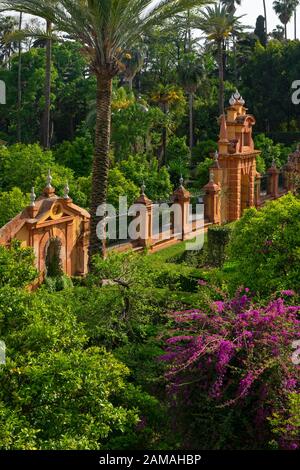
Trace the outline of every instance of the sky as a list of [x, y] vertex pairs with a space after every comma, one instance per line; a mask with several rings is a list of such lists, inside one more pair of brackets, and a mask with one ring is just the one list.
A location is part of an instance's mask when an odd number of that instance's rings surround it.
[[[245, 15], [241, 20], [241, 22], [249, 26], [255, 27], [256, 20], [259, 15], [264, 15], [263, 4], [263, 0], [242, 0], [242, 5], [237, 8], [237, 16]], [[266, 0], [267, 14], [268, 18], [268, 31], [271, 32], [280, 22], [274, 11], [272, 7], [273, 3], [273, 0]], [[292, 20], [288, 27], [288, 36], [290, 39], [294, 39], [294, 29], [293, 22]], [[300, 37], [300, 5], [298, 8], [298, 16], [299, 20], [298, 29], [298, 40]], [[157, 2], [160, 0], [153, 0], [153, 2]]]
[[[248, 25], [255, 26], [256, 18], [260, 15], [264, 15], [263, 0], [242, 0], [242, 4], [241, 7], [238, 7], [237, 12], [238, 15], [246, 15], [241, 21]], [[272, 31], [280, 22], [274, 11], [272, 7], [273, 3], [273, 0], [266, 0], [267, 13], [268, 27], [268, 32]], [[288, 26], [288, 36], [290, 39], [294, 39], [294, 31], [293, 20]], [[300, 36], [300, 16], [299, 16], [298, 35], [298, 39]], [[299, 12], [298, 15], [300, 15], [300, 11], [300, 7], [298, 7]]]

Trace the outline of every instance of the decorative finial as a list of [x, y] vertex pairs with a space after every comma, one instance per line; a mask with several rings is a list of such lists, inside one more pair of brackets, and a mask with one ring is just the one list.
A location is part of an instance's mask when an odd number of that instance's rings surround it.
[[216, 149], [216, 151], [214, 155], [214, 159], [216, 163], [218, 163], [219, 157], [219, 153]]
[[232, 95], [229, 101], [229, 103], [232, 107], [235, 103], [235, 100], [233, 95]]
[[30, 197], [30, 207], [35, 207], [36, 194], [35, 193], [34, 187], [32, 187]]
[[272, 164], [272, 168], [276, 168], [276, 161], [274, 157], [273, 156]]
[[145, 195], [145, 191], [146, 187], [144, 181], [143, 182], [141, 188], [141, 195], [145, 196], [143, 195]]
[[66, 185], [64, 187], [64, 199], [69, 199], [69, 195], [70, 189], [68, 183], [68, 181], [66, 181]]
[[239, 101], [241, 98], [241, 96], [238, 90], [236, 88], [236, 90], [233, 96], [236, 101]]
[[214, 173], [212, 169], [210, 172], [210, 183], [214, 183]]
[[51, 189], [52, 187], [52, 181], [53, 179], [51, 175], [51, 171], [49, 168], [47, 178], [47, 188]]
[[182, 173], [179, 181], [180, 184], [180, 188], [183, 188], [184, 179], [183, 178]]
[[241, 95], [240, 102], [242, 105], [245, 105], [245, 101]]

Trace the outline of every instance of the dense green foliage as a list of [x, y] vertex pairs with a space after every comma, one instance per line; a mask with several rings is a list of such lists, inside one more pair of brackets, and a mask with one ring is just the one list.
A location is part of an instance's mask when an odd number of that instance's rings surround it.
[[251, 209], [247, 210], [243, 218], [235, 224], [230, 245], [230, 260], [235, 263], [234, 286], [243, 285], [258, 293], [266, 295], [278, 290], [289, 289], [299, 290], [300, 286], [299, 258], [300, 254], [300, 200], [291, 195], [287, 195], [276, 201], [267, 203], [261, 210]]

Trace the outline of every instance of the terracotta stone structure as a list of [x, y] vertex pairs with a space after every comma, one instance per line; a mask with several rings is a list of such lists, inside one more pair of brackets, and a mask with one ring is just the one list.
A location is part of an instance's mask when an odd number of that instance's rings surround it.
[[300, 172], [300, 145], [298, 145], [296, 151], [289, 155], [287, 164], [283, 168], [284, 182], [285, 190], [294, 192], [297, 186], [299, 189]]
[[[42, 279], [47, 273], [47, 261], [51, 261], [51, 256], [59, 256], [62, 270], [69, 276], [76, 275], [83, 275], [87, 273], [89, 226], [90, 216], [88, 212], [74, 204], [69, 196], [69, 189], [67, 184], [64, 193], [64, 197], [58, 197], [55, 193], [55, 189], [51, 186], [52, 178], [49, 170], [47, 184], [42, 195], [37, 200], [32, 187], [31, 196], [31, 204], [26, 208], [22, 212], [0, 229], [0, 244], [7, 246], [11, 243], [12, 239], [19, 239], [24, 247], [32, 247], [35, 254], [36, 262], [36, 266], [39, 271]], [[59, 245], [59, 253], [54, 249]]]
[[247, 110], [244, 106], [245, 102], [237, 90], [232, 96], [225, 114], [221, 116], [219, 141], [218, 146], [219, 150], [215, 157], [215, 162], [211, 170], [210, 183], [204, 188], [206, 195], [205, 199], [206, 211], [206, 215], [209, 221], [213, 223], [224, 223], [234, 221], [238, 219], [242, 216], [244, 209], [255, 206], [257, 197], [257, 194], [255, 189], [256, 183], [260, 176], [257, 172], [256, 167], [256, 157], [260, 152], [254, 149], [254, 144], [252, 136], [252, 128], [255, 124], [255, 118], [251, 115], [247, 114]]

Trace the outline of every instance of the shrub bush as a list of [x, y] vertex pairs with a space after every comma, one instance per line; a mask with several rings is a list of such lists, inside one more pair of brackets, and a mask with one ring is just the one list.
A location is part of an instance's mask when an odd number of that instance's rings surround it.
[[214, 266], [220, 267], [224, 264], [226, 257], [226, 248], [230, 240], [230, 235], [232, 231], [232, 225], [224, 225], [222, 226], [215, 226], [209, 227], [208, 232], [207, 255], [207, 259], [208, 263]]
[[[166, 342], [166, 350], [161, 359], [170, 365], [166, 375], [170, 400], [177, 422], [181, 427], [181, 432], [186, 433], [185, 445], [193, 448], [228, 449], [252, 449], [267, 448], [270, 441], [275, 439], [278, 448], [299, 448], [300, 440], [294, 425], [297, 420], [291, 413], [290, 393], [298, 394], [300, 382], [300, 368], [291, 362], [292, 343], [295, 339], [300, 338], [298, 314], [300, 307], [294, 307], [281, 298], [275, 298], [265, 306], [260, 306], [252, 302], [248, 293], [249, 289], [239, 292], [234, 299], [213, 302], [209, 311], [191, 310], [174, 314], [175, 326], [172, 330], [172, 335]], [[284, 292], [285, 299], [293, 294]], [[279, 422], [277, 416], [283, 416]]]
[[289, 289], [300, 290], [300, 200], [290, 194], [266, 204], [261, 210], [251, 209], [247, 210], [241, 220], [235, 223], [229, 247], [229, 259], [237, 265], [235, 271], [231, 277], [231, 283], [234, 289], [242, 284], [262, 295], [267, 295], [278, 290]]

